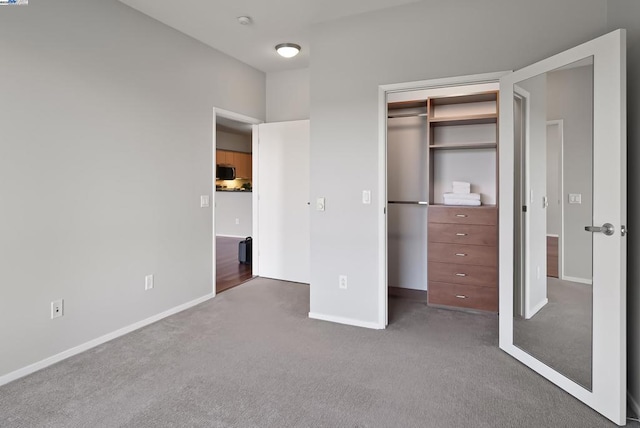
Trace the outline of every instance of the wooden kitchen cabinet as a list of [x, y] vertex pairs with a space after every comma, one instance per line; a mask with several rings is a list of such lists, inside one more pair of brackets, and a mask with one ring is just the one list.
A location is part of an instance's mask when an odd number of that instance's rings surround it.
[[244, 179], [252, 179], [252, 155], [248, 153], [237, 152], [225, 150], [216, 150], [216, 164], [225, 164], [234, 166], [236, 170], [236, 177]]

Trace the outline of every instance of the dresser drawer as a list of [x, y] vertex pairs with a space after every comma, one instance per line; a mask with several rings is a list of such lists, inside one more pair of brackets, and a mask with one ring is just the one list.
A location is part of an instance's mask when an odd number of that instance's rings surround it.
[[428, 238], [429, 242], [449, 243], [463, 244], [480, 245], [497, 246], [497, 226], [454, 224], [435, 223], [429, 222], [428, 229]]
[[497, 288], [498, 273], [496, 267], [446, 263], [442, 263], [429, 261], [428, 266], [428, 280], [430, 285], [432, 281], [439, 282], [454, 283], [458, 284], [479, 286], [484, 287]]
[[428, 245], [428, 260], [432, 262], [453, 263], [487, 266], [496, 268], [499, 265], [497, 260], [498, 256], [497, 247], [492, 247], [473, 245], [454, 244], [430, 242]]
[[460, 207], [432, 205], [428, 209], [428, 221], [435, 223], [446, 223], [467, 224], [486, 225], [497, 226], [498, 211], [496, 207]]
[[473, 309], [496, 312], [498, 311], [498, 291], [494, 288], [436, 282], [430, 282], [428, 289], [428, 303], [434, 305], [440, 305]]

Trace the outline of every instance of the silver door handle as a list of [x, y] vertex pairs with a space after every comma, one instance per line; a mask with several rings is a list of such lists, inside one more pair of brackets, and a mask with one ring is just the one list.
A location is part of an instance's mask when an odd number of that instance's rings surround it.
[[611, 223], [606, 223], [601, 226], [602, 227], [592, 226], [585, 226], [585, 231], [588, 231], [594, 233], [602, 233], [606, 235], [606, 236], [610, 236], [614, 234], [614, 227]]

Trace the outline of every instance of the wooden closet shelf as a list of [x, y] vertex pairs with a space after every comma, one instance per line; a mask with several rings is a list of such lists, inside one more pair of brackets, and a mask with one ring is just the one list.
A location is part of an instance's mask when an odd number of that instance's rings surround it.
[[429, 149], [447, 150], [468, 149], [473, 149], [496, 148], [498, 143], [492, 142], [473, 142], [471, 143], [453, 143], [439, 144], [429, 145]]
[[466, 95], [462, 95], [439, 97], [431, 98], [431, 104], [434, 105], [465, 104], [470, 103], [486, 102], [493, 101], [497, 101], [498, 95], [498, 91], [490, 91], [481, 93]]
[[465, 116], [444, 117], [438, 118], [429, 117], [429, 123], [434, 126], [450, 126], [459, 125], [482, 124], [486, 124], [497, 123], [497, 113], [492, 113], [490, 114], [471, 115]]
[[388, 103], [388, 111], [394, 110], [403, 109], [418, 108], [422, 108], [426, 110], [427, 104], [426, 100], [421, 100], [417, 101], [405, 101]]
[[418, 117], [427, 117], [427, 113], [405, 113], [407, 114], [399, 113], [392, 113], [388, 115], [388, 118], [399, 118]]

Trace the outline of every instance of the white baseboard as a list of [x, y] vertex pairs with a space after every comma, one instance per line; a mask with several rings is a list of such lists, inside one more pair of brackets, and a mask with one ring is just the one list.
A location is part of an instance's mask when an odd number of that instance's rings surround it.
[[309, 312], [309, 318], [319, 320], [332, 322], [342, 324], [373, 329], [385, 329], [385, 326], [378, 323], [372, 322], [366, 322], [358, 320], [347, 318], [327, 315]]
[[587, 279], [583, 278], [573, 277], [564, 275], [561, 279], [567, 281], [579, 283], [587, 285], [592, 285], [592, 280]]
[[541, 310], [548, 302], [548, 298], [546, 298], [542, 301], [531, 310], [531, 313], [527, 314], [526, 319], [530, 319], [531, 318]]
[[630, 391], [627, 391], [627, 395], [628, 405], [631, 409], [631, 410], [635, 412], [635, 416], [636, 418], [640, 417], [640, 404], [634, 398], [631, 394]]
[[122, 336], [172, 315], [190, 308], [213, 298], [214, 294], [212, 293], [178, 306], [107, 334], [37, 362], [9, 373], [0, 377], [0, 386], [4, 385], [15, 380], [33, 373], [68, 358]]

